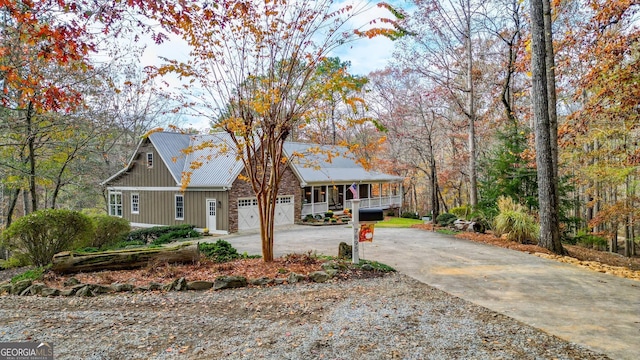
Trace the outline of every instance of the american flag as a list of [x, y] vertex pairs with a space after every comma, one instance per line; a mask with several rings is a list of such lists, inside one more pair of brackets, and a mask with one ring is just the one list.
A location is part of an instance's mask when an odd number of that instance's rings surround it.
[[359, 199], [358, 187], [356, 183], [354, 183], [350, 186], [349, 190], [352, 192], [354, 200], [355, 199]]

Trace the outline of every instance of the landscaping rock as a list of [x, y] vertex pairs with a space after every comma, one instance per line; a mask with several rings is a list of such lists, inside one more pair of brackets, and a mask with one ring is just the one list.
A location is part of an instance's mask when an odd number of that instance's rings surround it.
[[187, 282], [187, 289], [192, 290], [200, 291], [201, 290], [207, 290], [213, 287], [213, 282], [205, 281], [190, 281], [192, 282]]
[[133, 291], [134, 287], [132, 284], [124, 283], [115, 283], [110, 286], [112, 291], [115, 292], [126, 292]]
[[361, 266], [361, 269], [365, 271], [374, 271], [375, 269], [372, 265], [368, 264], [365, 264]]
[[46, 287], [43, 287], [40, 292], [40, 295], [46, 297], [55, 296], [59, 296], [60, 294], [60, 290], [58, 289]]
[[113, 291], [110, 286], [107, 286], [98, 284], [89, 285], [91, 290], [95, 295], [108, 293]]
[[253, 285], [262, 286], [267, 285], [273, 282], [273, 279], [272, 279], [268, 277], [263, 277], [259, 278], [250, 280], [250, 283]]
[[230, 288], [236, 288], [243, 287], [247, 286], [247, 281], [245, 277], [237, 276], [222, 276], [215, 279], [214, 286], [213, 285], [214, 290], [218, 290]]
[[342, 268], [346, 268], [346, 266], [345, 265], [335, 261], [331, 260], [324, 263], [321, 266], [325, 271], [331, 269], [335, 270], [339, 270]]
[[339, 258], [350, 259], [352, 258], [352, 246], [342, 241], [339, 245], [339, 249], [338, 256]]
[[25, 290], [32, 285], [32, 281], [30, 280], [23, 280], [14, 284], [10, 292], [13, 295], [19, 295]]
[[338, 270], [334, 269], [327, 269], [323, 270], [332, 278], [333, 277], [338, 273]]
[[21, 296], [25, 296], [38, 295], [45, 286], [42, 284], [33, 284], [27, 288], [20, 293]]
[[288, 277], [287, 280], [288, 283], [291, 284], [299, 282], [305, 279], [306, 278], [304, 275], [298, 274], [294, 272], [291, 272]]
[[6, 284], [0, 285], [0, 294], [7, 293], [11, 293], [13, 285], [9, 283], [10, 284]]
[[75, 294], [76, 296], [81, 297], [94, 297], [95, 295], [91, 290], [91, 285], [83, 285]]
[[66, 286], [71, 286], [78, 285], [81, 283], [78, 279], [74, 277], [71, 277], [64, 281], [63, 285]]
[[275, 280], [273, 281], [275, 285], [280, 285], [284, 283], [285, 281], [285, 279], [279, 278], [275, 278], [277, 279], [273, 279]]
[[322, 283], [327, 281], [331, 277], [326, 272], [322, 271], [316, 271], [309, 274], [309, 278], [313, 281], [317, 283]]
[[[176, 279], [169, 283], [169, 284], [162, 286], [162, 290], [167, 291], [182, 291], [187, 290], [187, 279], [186, 279], [182, 277], [180, 279]], [[151, 290], [151, 287], [147, 286], [142, 286], [138, 288], [144, 290]]]
[[187, 282], [185, 278], [183, 277], [182, 277], [178, 279], [174, 288], [175, 291], [183, 291], [187, 290]]
[[64, 296], [66, 297], [75, 295], [75, 291], [72, 289], [64, 289], [66, 290], [61, 290], [59, 294], [61, 295], [59, 296]]
[[150, 282], [148, 286], [148, 290], [154, 291], [161, 290], [162, 290], [163, 285], [155, 282]]

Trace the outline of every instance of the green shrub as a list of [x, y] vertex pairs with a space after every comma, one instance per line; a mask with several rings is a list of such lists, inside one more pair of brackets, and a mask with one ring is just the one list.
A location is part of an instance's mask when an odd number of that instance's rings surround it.
[[439, 214], [435, 221], [441, 226], [448, 226], [452, 224], [456, 219], [457, 221], [457, 216], [453, 214], [449, 213], [441, 213], [443, 214]]
[[533, 217], [526, 212], [523, 206], [514, 202], [512, 198], [501, 196], [498, 200], [499, 213], [494, 220], [494, 228], [496, 235], [501, 236], [506, 234], [508, 240], [524, 243], [537, 240], [538, 234], [538, 225]]
[[581, 230], [575, 238], [575, 243], [584, 247], [591, 248], [598, 250], [605, 251], [608, 249], [608, 241], [603, 237]]
[[449, 212], [450, 213], [457, 216], [458, 219], [471, 220], [472, 215], [473, 213], [473, 209], [471, 206], [467, 205], [462, 205], [464, 206], [455, 207], [450, 209]]
[[169, 243], [175, 239], [196, 238], [201, 237], [200, 233], [192, 229], [180, 229], [182, 230], [177, 230], [169, 232], [164, 234], [152, 241], [152, 245], [159, 245]]
[[403, 212], [401, 216], [403, 218], [415, 219], [419, 219], [419, 215], [417, 213], [413, 212]]
[[9, 269], [27, 266], [31, 264], [29, 258], [25, 254], [21, 253], [15, 253], [6, 260], [0, 260], [0, 269]]
[[325, 217], [331, 218], [331, 216], [332, 218], [334, 214], [333, 211], [329, 210], [330, 211], [325, 212]]
[[199, 251], [207, 257], [212, 259], [216, 262], [225, 262], [241, 258], [241, 256], [237, 251], [230, 243], [220, 239], [213, 243], [199, 243]]
[[156, 239], [165, 234], [177, 231], [186, 229], [191, 230], [196, 227], [193, 225], [186, 224], [182, 225], [164, 226], [159, 226], [147, 228], [138, 229], [130, 232], [127, 238], [127, 241], [141, 241], [148, 244], [152, 242]]
[[331, 218], [330, 222], [333, 223], [337, 223], [337, 219], [335, 218]]
[[119, 242], [126, 240], [127, 236], [131, 230], [130, 224], [128, 220], [122, 218], [106, 215], [93, 215], [91, 217], [95, 230], [95, 234], [91, 246], [98, 248], [107, 247]]
[[91, 241], [94, 234], [94, 229], [91, 220], [85, 215], [75, 211], [46, 209], [38, 211], [23, 217], [12, 223], [10, 227], [3, 232], [4, 242], [12, 248], [24, 253], [35, 266], [43, 266], [51, 262], [53, 255], [59, 252], [87, 246]]

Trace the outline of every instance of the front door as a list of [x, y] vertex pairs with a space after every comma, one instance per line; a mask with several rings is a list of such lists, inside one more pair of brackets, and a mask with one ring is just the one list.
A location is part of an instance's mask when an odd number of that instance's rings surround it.
[[206, 220], [207, 228], [210, 230], [208, 231], [212, 231], [216, 230], [216, 207], [217, 203], [215, 199], [207, 199], [206, 202], [206, 212], [207, 216]]

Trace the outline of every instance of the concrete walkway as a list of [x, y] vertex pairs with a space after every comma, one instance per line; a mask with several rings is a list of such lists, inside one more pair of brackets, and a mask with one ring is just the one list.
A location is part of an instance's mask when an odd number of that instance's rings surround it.
[[[377, 228], [373, 243], [361, 244], [361, 257], [382, 262], [413, 278], [451, 294], [511, 317], [564, 339], [605, 354], [614, 359], [640, 359], [640, 282], [600, 273], [515, 251], [468, 241], [419, 229], [393, 229]], [[279, 256], [294, 252], [299, 253], [311, 250], [328, 255], [336, 255], [340, 241], [350, 242], [351, 228], [346, 226], [313, 227], [307, 226], [293, 226], [276, 231], [275, 255]], [[240, 252], [261, 254], [260, 235], [253, 233], [223, 236]]]

